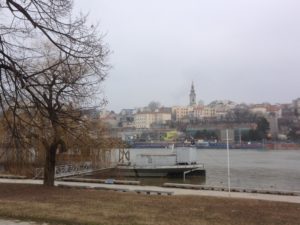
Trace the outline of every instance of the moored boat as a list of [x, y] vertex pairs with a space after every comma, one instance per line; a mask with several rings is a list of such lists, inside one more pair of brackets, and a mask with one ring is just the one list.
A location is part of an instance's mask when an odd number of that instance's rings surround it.
[[205, 176], [205, 172], [204, 165], [196, 161], [196, 149], [189, 148], [188, 150], [176, 149], [176, 151], [172, 153], [166, 154], [151, 154], [149, 153], [136, 155], [135, 162], [130, 162], [126, 165], [120, 165], [116, 168], [119, 174], [126, 177], [185, 177], [185, 175], [192, 176]]
[[117, 169], [119, 173], [126, 177], [182, 177], [184, 172], [188, 172], [189, 177], [190, 176], [204, 176], [205, 174], [204, 166], [202, 165], [197, 164], [193, 165], [184, 165], [162, 166], [154, 166], [156, 167], [150, 166], [118, 166]]

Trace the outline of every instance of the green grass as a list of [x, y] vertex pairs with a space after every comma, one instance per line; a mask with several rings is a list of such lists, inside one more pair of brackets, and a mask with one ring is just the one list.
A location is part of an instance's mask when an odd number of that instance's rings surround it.
[[36, 185], [6, 184], [0, 184], [0, 217], [49, 222], [53, 224], [82, 224], [93, 225], [97, 224], [116, 225], [191, 225], [201, 224], [206, 225], [210, 224], [235, 225], [250, 225], [255, 224], [268, 225], [299, 224], [300, 218], [300, 204], [296, 204], [253, 200], [208, 197], [192, 196], [157, 196], [139, 195], [132, 193], [120, 193], [109, 191], [68, 189], [60, 188], [48, 188]]

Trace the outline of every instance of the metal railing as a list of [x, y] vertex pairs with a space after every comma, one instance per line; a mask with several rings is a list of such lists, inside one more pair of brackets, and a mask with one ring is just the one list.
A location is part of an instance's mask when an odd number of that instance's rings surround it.
[[[83, 162], [85, 163], [76, 164], [72, 164], [60, 165], [55, 167], [55, 178], [59, 178], [64, 177], [78, 175], [86, 173], [92, 172], [97, 169], [93, 167], [91, 162]], [[35, 174], [34, 178], [36, 179], [39, 178], [43, 178], [44, 174], [44, 168], [36, 168], [35, 170]]]

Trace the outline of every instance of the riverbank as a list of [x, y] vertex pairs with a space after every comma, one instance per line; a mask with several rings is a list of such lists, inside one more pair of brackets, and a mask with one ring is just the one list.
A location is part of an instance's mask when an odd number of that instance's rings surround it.
[[149, 225], [156, 224], [164, 225], [199, 224], [214, 224], [235, 225], [242, 224], [246, 225], [261, 224], [297, 224], [300, 219], [300, 204], [269, 201], [265, 201], [254, 199], [226, 198], [221, 196], [217, 197], [176, 195], [172, 196], [140, 195], [132, 192], [124, 193], [100, 190], [88, 189], [68, 189], [57, 187], [47, 188], [40, 185], [26, 184], [8, 184], [0, 183], [0, 217], [47, 222], [54, 224], [102, 224], [115, 225], [122, 224], [126, 225], [137, 224]]
[[[251, 193], [235, 192], [231, 192], [230, 195], [226, 192], [222, 191], [210, 190], [198, 190], [184, 189], [155, 186], [134, 185], [116, 184], [90, 183], [83, 182], [55, 181], [55, 185], [58, 186], [72, 187], [75, 188], [93, 189], [100, 190], [98, 189], [109, 190], [124, 190], [122, 191], [137, 193], [138, 191], [142, 191], [165, 192], [172, 192], [173, 195], [184, 195], [201, 196], [205, 196], [231, 198], [235, 198], [252, 199], [270, 201], [296, 203], [300, 204], [300, 196], [279, 195], [271, 194]], [[43, 180], [21, 179], [0, 179], [0, 183], [7, 184], [36, 184], [41, 185]]]

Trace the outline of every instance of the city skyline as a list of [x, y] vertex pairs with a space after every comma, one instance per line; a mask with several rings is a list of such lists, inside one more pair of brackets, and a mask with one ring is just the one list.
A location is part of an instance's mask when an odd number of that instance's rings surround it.
[[300, 96], [294, 99], [290, 99], [289, 101], [285, 102], [249, 102], [251, 103], [243, 102], [236, 102], [230, 99], [216, 99], [209, 102], [205, 102], [201, 99], [197, 99], [197, 94], [194, 82], [192, 82], [190, 88], [187, 92], [186, 94], [187, 98], [186, 102], [180, 105], [181, 104], [173, 105], [165, 105], [158, 101], [153, 100], [153, 101], [142, 103], [144, 104], [132, 107], [126, 107], [119, 109], [121, 110], [116, 110], [106, 107], [103, 108], [105, 112], [112, 111], [116, 113], [121, 113], [122, 110], [140, 110], [148, 112], [149, 108], [153, 107], [148, 105], [154, 104], [158, 106], [159, 108], [164, 109], [164, 108], [183, 107], [187, 108], [210, 107], [210, 105], [220, 104], [229, 105], [246, 105], [250, 107], [258, 107], [262, 106], [265, 107], [266, 105], [275, 106], [275, 105], [282, 106], [287, 104], [289, 105], [293, 105], [295, 101], [300, 100]]
[[103, 39], [109, 46], [112, 52], [109, 62], [112, 66], [108, 78], [103, 85], [104, 93], [109, 103], [106, 108], [118, 111], [123, 108], [132, 108], [146, 105], [152, 101], [157, 101], [164, 105], [186, 105], [189, 101], [188, 91], [193, 80], [198, 101], [202, 99], [206, 105], [211, 101], [228, 99], [238, 103], [288, 103], [299, 97], [298, 89], [300, 66], [297, 60], [300, 56], [299, 33], [300, 18], [297, 11], [300, 6], [300, 2], [296, 1], [267, 0], [263, 2], [257, 0], [253, 1], [217, 1], [201, 2], [192, 0], [188, 1], [160, 1], [142, 2], [134, 0], [124, 2], [91, 0], [88, 5], [82, 1], [75, 1], [75, 10], [90, 14], [90, 23], [99, 23], [99, 30], [105, 34]]

